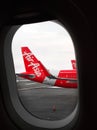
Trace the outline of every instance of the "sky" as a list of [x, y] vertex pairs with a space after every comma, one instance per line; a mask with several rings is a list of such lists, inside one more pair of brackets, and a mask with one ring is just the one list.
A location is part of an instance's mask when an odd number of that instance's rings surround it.
[[37, 59], [41, 61], [48, 70], [59, 70], [72, 69], [71, 60], [71, 59], [75, 59], [75, 55], [73, 43], [71, 38], [69, 34], [65, 28], [59, 24], [53, 21], [48, 21], [46, 22], [37, 23], [31, 24], [27, 24], [23, 25], [18, 29], [13, 38], [12, 43], [12, 55], [13, 55], [15, 71], [16, 73], [21, 72], [25, 72], [25, 69], [22, 55], [21, 51], [21, 47], [25, 46], [29, 47], [29, 48], [37, 58]]

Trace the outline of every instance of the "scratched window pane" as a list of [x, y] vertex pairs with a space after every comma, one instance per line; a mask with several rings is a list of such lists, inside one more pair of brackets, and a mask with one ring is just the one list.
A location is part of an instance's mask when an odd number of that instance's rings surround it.
[[24, 107], [29, 113], [38, 118], [48, 120], [60, 120], [68, 117], [75, 109], [77, 105], [78, 97], [77, 71], [76, 66], [76, 61], [75, 52], [73, 44], [73, 41], [68, 32], [65, 28], [58, 23], [54, 21], [48, 21], [46, 22], [37, 23], [31, 24], [27, 24], [23, 25], [18, 29], [13, 38], [12, 43], [12, 52], [15, 70], [17, 87], [19, 98]]

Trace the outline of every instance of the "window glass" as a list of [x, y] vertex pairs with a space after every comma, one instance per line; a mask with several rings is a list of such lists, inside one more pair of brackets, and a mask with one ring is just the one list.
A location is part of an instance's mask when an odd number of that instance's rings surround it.
[[76, 60], [74, 48], [72, 39], [70, 35], [66, 29], [58, 23], [53, 21], [48, 21], [46, 22], [37, 23], [31, 24], [27, 24], [23, 25], [18, 29], [13, 38], [12, 43], [12, 52], [15, 70], [17, 87], [19, 98], [22, 104], [27, 111], [34, 116], [40, 118], [40, 119], [51, 120], [60, 120], [65, 118], [69, 116], [74, 110], [77, 104], [78, 98], [78, 90], [77, 77]]

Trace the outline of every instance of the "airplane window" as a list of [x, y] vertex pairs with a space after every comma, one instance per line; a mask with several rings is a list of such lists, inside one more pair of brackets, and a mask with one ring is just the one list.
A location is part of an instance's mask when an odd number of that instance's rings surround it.
[[75, 52], [73, 44], [73, 40], [68, 32], [62, 25], [55, 21], [48, 21], [44, 22], [29, 24], [22, 25], [16, 32], [13, 38], [12, 43], [12, 52], [15, 70], [17, 87], [19, 98], [22, 104], [27, 111], [34, 116], [38, 118], [52, 121], [61, 120], [68, 117], [75, 109], [77, 105], [78, 101], [78, 93], [77, 74], [76, 61]]

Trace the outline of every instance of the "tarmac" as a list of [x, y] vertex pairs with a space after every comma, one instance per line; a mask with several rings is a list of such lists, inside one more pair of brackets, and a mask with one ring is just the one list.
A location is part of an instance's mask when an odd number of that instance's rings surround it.
[[27, 111], [34, 116], [41, 119], [48, 120], [60, 120], [65, 118], [69, 116], [74, 110], [78, 102], [78, 87], [77, 89], [67, 88], [56, 87], [42, 84], [35, 82], [31, 81], [21, 78], [17, 78], [17, 87], [19, 95], [19, 98], [22, 104]]

